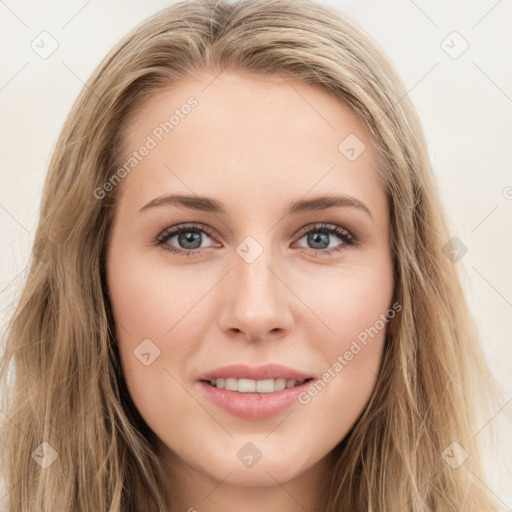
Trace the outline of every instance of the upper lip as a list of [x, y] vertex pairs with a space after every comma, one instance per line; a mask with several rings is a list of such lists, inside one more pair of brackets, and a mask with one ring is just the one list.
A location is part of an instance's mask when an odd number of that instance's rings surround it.
[[283, 378], [287, 380], [292, 380], [301, 381], [312, 377], [312, 376], [294, 369], [278, 364], [269, 364], [257, 367], [253, 367], [243, 364], [232, 364], [234, 365], [225, 366], [205, 373], [199, 376], [198, 380], [214, 380], [218, 378], [242, 378], [256, 380], [274, 379]]

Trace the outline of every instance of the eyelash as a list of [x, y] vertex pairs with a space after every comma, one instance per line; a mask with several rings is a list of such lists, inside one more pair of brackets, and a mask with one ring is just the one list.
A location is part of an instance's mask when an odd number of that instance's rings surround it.
[[[357, 244], [357, 239], [350, 233], [346, 230], [338, 226], [323, 223], [318, 225], [302, 229], [298, 235], [298, 240], [311, 232], [320, 232], [334, 235], [341, 239], [342, 243], [330, 249], [321, 249], [317, 250], [304, 247], [302, 248], [312, 252], [313, 257], [324, 257], [320, 255], [330, 255], [333, 253], [343, 251], [346, 245], [353, 246]], [[210, 238], [214, 238], [213, 232], [206, 225], [192, 223], [174, 228], [168, 228], [156, 238], [153, 245], [162, 246], [163, 249], [172, 253], [186, 256], [199, 255], [203, 252], [199, 249], [181, 249], [165, 244], [169, 239], [184, 232], [205, 232]]]

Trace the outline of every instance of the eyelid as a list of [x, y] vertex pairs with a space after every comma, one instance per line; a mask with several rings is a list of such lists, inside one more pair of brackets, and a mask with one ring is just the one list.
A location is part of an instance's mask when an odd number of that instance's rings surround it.
[[311, 231], [316, 229], [320, 231], [321, 230], [327, 230], [336, 232], [340, 232], [355, 242], [356, 238], [352, 233], [345, 228], [334, 224], [324, 223], [319, 223], [311, 225], [310, 224], [300, 229], [296, 236], [301, 239], [303, 235]]
[[159, 234], [156, 240], [161, 243], [165, 243], [166, 239], [170, 238], [171, 234], [175, 235], [181, 229], [187, 229], [194, 230], [203, 231], [211, 238], [215, 237], [213, 230], [206, 225], [199, 223], [195, 223], [186, 223], [180, 224], [167, 228]]

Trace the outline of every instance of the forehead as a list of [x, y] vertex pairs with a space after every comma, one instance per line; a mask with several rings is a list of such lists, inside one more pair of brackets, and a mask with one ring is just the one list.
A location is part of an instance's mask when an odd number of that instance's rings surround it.
[[374, 151], [366, 127], [353, 111], [320, 87], [284, 79], [244, 75], [228, 72], [215, 77], [207, 75], [190, 77], [153, 96], [127, 120], [124, 138], [125, 163], [131, 155], [146, 146], [151, 148], [137, 161], [121, 184], [130, 200], [149, 200], [160, 193], [177, 191], [202, 195], [225, 195], [226, 185], [232, 199], [259, 201], [265, 192], [275, 194], [276, 199], [289, 193], [297, 196], [313, 193], [340, 191], [365, 197], [370, 202], [377, 198], [370, 197], [382, 188], [377, 171]]

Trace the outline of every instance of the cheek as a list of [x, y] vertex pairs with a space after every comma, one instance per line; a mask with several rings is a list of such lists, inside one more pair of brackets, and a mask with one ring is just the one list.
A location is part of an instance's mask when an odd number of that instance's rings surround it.
[[176, 323], [181, 318], [194, 307], [204, 290], [197, 281], [191, 278], [191, 274], [174, 269], [169, 266], [155, 266], [150, 259], [139, 255], [124, 254], [118, 257], [114, 252], [108, 268], [108, 287], [118, 335], [124, 338], [129, 331], [132, 343], [145, 338], [163, 339]]
[[315, 279], [314, 283], [307, 279], [302, 280], [303, 285], [302, 296], [307, 297], [307, 306], [316, 316], [317, 335], [311, 337], [318, 339], [319, 333], [325, 333], [318, 346], [324, 347], [326, 354], [332, 354], [349, 349], [353, 340], [357, 339], [364, 344], [365, 334], [370, 329], [375, 338], [375, 330], [371, 328], [376, 325], [379, 332], [384, 331], [387, 323], [382, 324], [382, 320], [390, 308], [394, 289], [392, 269], [390, 262], [383, 261], [381, 265], [376, 265], [369, 267], [337, 269], [320, 278]]
[[316, 314], [317, 318], [311, 320], [311, 332], [310, 339], [315, 340], [315, 348], [321, 355], [323, 373], [300, 399], [303, 404], [316, 403], [311, 410], [319, 408], [318, 413], [332, 419], [332, 428], [336, 429], [342, 425], [346, 431], [362, 412], [374, 388], [381, 363], [389, 321], [395, 316], [396, 312], [392, 305], [393, 291], [393, 276], [390, 262], [381, 265], [357, 271], [353, 269], [336, 273], [336, 278], [332, 275], [316, 282], [313, 292], [310, 287], [307, 306]]
[[[163, 404], [176, 404], [181, 389], [172, 376], [181, 381], [169, 359], [180, 361], [186, 360], [190, 352], [194, 350], [193, 339], [193, 306], [197, 302], [198, 292], [187, 285], [184, 275], [166, 268], [155, 268], [148, 259], [126, 252], [122, 254], [113, 251], [107, 269], [109, 295], [113, 313], [117, 343], [124, 375], [131, 397], [146, 421], [152, 425], [154, 421], [161, 421], [161, 417], [164, 413]], [[190, 400], [184, 400], [180, 405], [180, 413], [191, 407]], [[187, 340], [187, 336], [192, 339], [192, 344]]]

